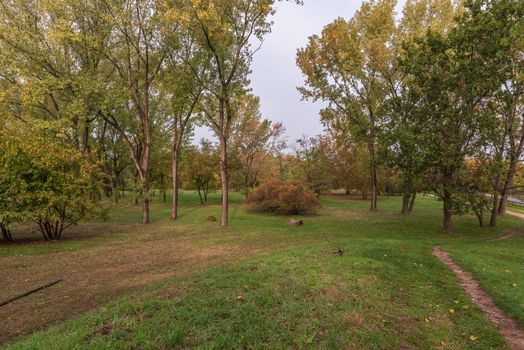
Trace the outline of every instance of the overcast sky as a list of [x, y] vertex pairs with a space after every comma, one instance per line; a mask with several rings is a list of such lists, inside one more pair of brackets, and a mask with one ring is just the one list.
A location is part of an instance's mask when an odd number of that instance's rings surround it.
[[[303, 78], [295, 60], [297, 49], [305, 46], [310, 35], [319, 34], [324, 26], [338, 17], [351, 18], [362, 2], [361, 0], [305, 0], [304, 6], [298, 6], [290, 2], [279, 3], [277, 13], [274, 17], [274, 25], [270, 34], [266, 38], [260, 51], [256, 53], [252, 66], [251, 85], [254, 94], [261, 98], [261, 110], [263, 117], [275, 121], [282, 121], [287, 130], [287, 135], [291, 144], [303, 135], [313, 136], [322, 133], [322, 127], [319, 121], [319, 112], [322, 107], [321, 103], [313, 103], [301, 100], [297, 87], [303, 85]], [[212, 133], [204, 128], [196, 131], [195, 142], [204, 137], [210, 138]], [[398, 1], [403, 4], [404, 0]]]

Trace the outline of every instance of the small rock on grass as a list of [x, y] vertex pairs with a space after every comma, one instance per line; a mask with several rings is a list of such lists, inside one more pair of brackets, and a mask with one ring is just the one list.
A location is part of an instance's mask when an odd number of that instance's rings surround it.
[[288, 223], [289, 226], [303, 226], [304, 224], [302, 220], [291, 219]]

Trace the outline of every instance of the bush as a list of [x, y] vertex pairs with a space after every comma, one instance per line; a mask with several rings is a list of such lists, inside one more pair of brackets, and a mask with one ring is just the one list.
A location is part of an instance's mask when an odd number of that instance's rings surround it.
[[0, 133], [0, 169], [0, 229], [3, 240], [9, 242], [13, 240], [8, 226], [14, 222], [31, 222], [36, 223], [45, 240], [59, 240], [64, 230], [84, 219], [103, 217], [104, 212], [99, 203], [95, 202], [97, 166], [91, 164], [81, 152], [69, 146], [64, 139], [45, 130], [36, 129], [4, 129]]
[[257, 209], [270, 212], [276, 212], [294, 214], [316, 210], [320, 205], [319, 201], [315, 194], [311, 191], [306, 189], [302, 183], [298, 182], [269, 181], [263, 183], [248, 196], [247, 202]]

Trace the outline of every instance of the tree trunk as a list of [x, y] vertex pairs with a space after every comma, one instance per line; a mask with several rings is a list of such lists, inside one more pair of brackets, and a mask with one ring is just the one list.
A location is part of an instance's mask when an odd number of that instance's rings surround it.
[[228, 189], [229, 185], [228, 172], [228, 162], [227, 145], [227, 141], [223, 135], [220, 139], [220, 151], [221, 155], [220, 166], [221, 177], [222, 197], [222, 202], [221, 225], [224, 227], [228, 225], [228, 208], [229, 204]]
[[443, 222], [443, 229], [444, 233], [448, 234], [452, 234], [453, 232], [452, 217], [452, 203], [451, 194], [449, 190], [446, 185], [444, 185], [443, 206], [443, 215], [444, 213]]
[[483, 227], [484, 226], [483, 215], [482, 210], [476, 210], [475, 212], [475, 216], [476, 215], [479, 222], [480, 227]]
[[149, 182], [147, 178], [147, 177], [143, 179], [142, 180], [142, 197], [143, 195], [142, 202], [142, 224], [149, 224], [150, 222], [150, 210], [149, 189]]
[[368, 142], [368, 150], [370, 158], [371, 164], [370, 170], [371, 174], [371, 201], [370, 210], [373, 211], [377, 211], [378, 186], [377, 183], [377, 168], [375, 162], [375, 153], [373, 141], [369, 141], [371, 142]]
[[200, 185], [197, 185], [197, 190], [199, 197], [201, 205], [204, 205], [204, 202], [203, 197], [201, 192], [201, 188]]
[[[499, 206], [499, 194], [497, 189], [495, 189], [493, 196], [493, 201], [490, 222], [489, 226], [492, 227], [496, 227], [497, 222], [497, 218], [499, 211], [498, 204]], [[499, 183], [499, 179], [500, 175], [497, 175], [497, 184]]]
[[[171, 218], [173, 220], [177, 220], [178, 216], [179, 189], [179, 147], [175, 141], [172, 157], [172, 178], [173, 184], [172, 182], [173, 190], [172, 207]], [[175, 134], [173, 138], [176, 138]]]
[[[511, 193], [511, 187], [513, 186], [513, 182], [516, 172], [517, 168], [517, 164], [522, 153], [522, 146], [517, 150], [517, 154], [512, 156], [510, 161], [510, 165], [507, 176], [505, 180], [504, 186], [501, 191], [500, 204], [499, 202], [498, 214], [503, 216], [506, 212], [506, 210], [508, 199]], [[523, 142], [521, 142], [521, 145], [524, 145], [524, 131], [523, 133]]]
[[0, 223], [0, 230], [2, 234], [2, 239], [3, 237], [4, 242], [8, 243], [12, 243], [13, 241], [13, 239], [9, 228], [6, 224]]
[[408, 212], [410, 214], [412, 213], [414, 206], [417, 194], [416, 190], [414, 191], [412, 190], [410, 202]]
[[[509, 196], [511, 193], [511, 188], [513, 185], [513, 180], [517, 169], [517, 165], [524, 150], [524, 122], [521, 126], [520, 137], [515, 149], [512, 148], [516, 146], [512, 141], [510, 146], [514, 152], [510, 152], [510, 165], [501, 194], [500, 202], [498, 212], [499, 215], [504, 215], [506, 212], [507, 201]], [[516, 111], [515, 107], [518, 99], [517, 100], [514, 95], [513, 109], [512, 110], [514, 114]]]
[[401, 214], [406, 216], [409, 215], [410, 197], [410, 183], [409, 178], [407, 175], [404, 181], [404, 188], [402, 204]]

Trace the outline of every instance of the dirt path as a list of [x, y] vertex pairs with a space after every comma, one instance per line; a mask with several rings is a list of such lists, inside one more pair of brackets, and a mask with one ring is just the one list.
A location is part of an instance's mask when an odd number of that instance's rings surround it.
[[513, 211], [506, 211], [507, 214], [513, 216], [518, 217], [522, 219], [524, 219], [524, 213], [517, 212]]
[[512, 349], [517, 350], [524, 350], [524, 332], [513, 319], [504, 314], [502, 310], [496, 306], [490, 296], [482, 289], [469, 272], [464, 271], [460, 266], [453, 261], [448, 253], [437, 246], [433, 248], [433, 255], [443, 262], [449, 269], [453, 271], [458, 278], [460, 283], [475, 304], [479, 306], [504, 337]]

